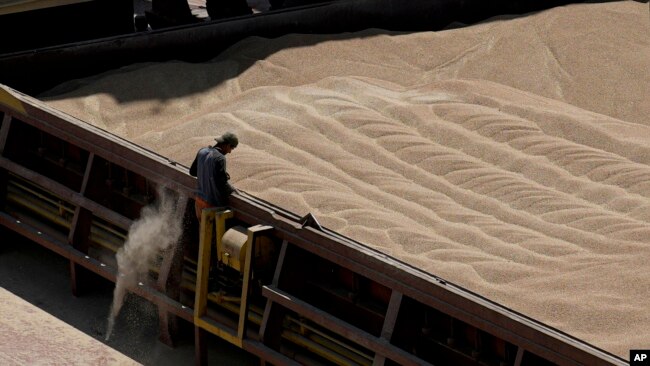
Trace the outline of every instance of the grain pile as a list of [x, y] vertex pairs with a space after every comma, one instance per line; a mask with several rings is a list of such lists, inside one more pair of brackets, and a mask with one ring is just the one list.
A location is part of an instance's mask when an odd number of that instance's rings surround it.
[[312, 212], [323, 225], [627, 359], [629, 349], [650, 347], [650, 119], [650, 47], [648, 5], [631, 1], [572, 5], [515, 18], [501, 17], [471, 27], [405, 34], [374, 30], [333, 36], [289, 35], [277, 39], [247, 38], [209, 63], [191, 64], [178, 62], [134, 65], [89, 79], [68, 83], [42, 96], [50, 105], [188, 165], [197, 150], [228, 129], [239, 134], [241, 144], [228, 159], [232, 181], [236, 187], [302, 215]]
[[0, 341], [0, 365], [73, 365], [139, 366], [139, 363], [51, 315], [1, 287], [0, 288]]

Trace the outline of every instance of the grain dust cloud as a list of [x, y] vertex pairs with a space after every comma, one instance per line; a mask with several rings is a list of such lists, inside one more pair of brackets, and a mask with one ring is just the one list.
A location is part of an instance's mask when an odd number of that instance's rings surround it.
[[124, 246], [118, 250], [116, 256], [118, 267], [118, 274], [111, 307], [108, 318], [108, 325], [105, 340], [108, 341], [112, 334], [115, 322], [124, 302], [128, 290], [142, 283], [147, 281], [149, 269], [157, 265], [156, 260], [159, 254], [173, 250], [178, 243], [182, 230], [182, 221], [184, 197], [175, 197], [159, 188], [158, 193], [158, 200], [142, 209], [140, 218], [135, 221], [130, 228]]

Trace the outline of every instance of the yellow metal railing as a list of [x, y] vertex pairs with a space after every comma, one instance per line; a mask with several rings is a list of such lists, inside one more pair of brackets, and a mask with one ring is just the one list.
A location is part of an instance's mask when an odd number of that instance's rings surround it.
[[243, 280], [238, 313], [239, 317], [237, 327], [234, 334], [228, 329], [219, 326], [207, 318], [208, 286], [211, 252], [214, 245], [219, 254], [224, 249], [222, 239], [226, 231], [226, 220], [233, 217], [232, 211], [217, 208], [203, 209], [200, 226], [200, 239], [197, 266], [197, 278], [195, 288], [194, 321], [195, 325], [241, 348], [246, 329], [246, 324], [249, 310], [248, 297], [250, 280], [252, 271], [251, 260], [258, 235], [264, 231], [272, 229], [272, 227], [259, 225], [248, 228], [248, 234], [243, 272]]
[[[222, 252], [224, 245], [222, 239], [227, 230], [226, 221], [233, 217], [233, 212], [227, 209], [219, 208], [203, 209], [200, 226], [200, 238], [195, 287], [194, 321], [195, 325], [241, 348], [246, 330], [246, 321], [258, 325], [262, 323], [263, 311], [248, 302], [249, 283], [252, 273], [252, 253], [254, 253], [258, 236], [273, 227], [258, 225], [248, 228], [241, 296], [226, 295], [222, 293], [208, 292], [208, 280], [212, 255], [212, 248]], [[375, 357], [330, 335], [305, 321], [292, 316], [286, 316], [281, 334], [282, 338], [296, 345], [337, 365], [371, 365]], [[221, 325], [209, 318], [207, 311], [208, 301], [214, 303], [238, 317], [237, 328], [233, 329]]]

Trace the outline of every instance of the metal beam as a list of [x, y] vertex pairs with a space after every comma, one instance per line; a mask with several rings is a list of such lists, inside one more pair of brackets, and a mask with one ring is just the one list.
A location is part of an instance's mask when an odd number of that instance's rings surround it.
[[430, 365], [427, 362], [391, 344], [386, 339], [378, 338], [327, 313], [277, 288], [270, 286], [263, 286], [262, 294], [269, 299], [297, 313], [326, 328], [339, 334], [346, 339], [348, 339], [383, 356], [387, 357], [397, 362], [402, 365]]

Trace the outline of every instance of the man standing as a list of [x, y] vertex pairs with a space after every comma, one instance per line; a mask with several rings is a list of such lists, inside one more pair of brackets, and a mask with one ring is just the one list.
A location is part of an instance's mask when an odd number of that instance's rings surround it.
[[197, 186], [198, 190], [195, 202], [195, 214], [200, 221], [202, 210], [206, 208], [226, 206], [231, 193], [236, 192], [236, 190], [228, 181], [230, 177], [226, 170], [226, 160], [225, 156], [237, 147], [238, 143], [238, 138], [234, 133], [226, 132], [222, 136], [215, 138], [216, 145], [204, 147], [199, 150], [190, 168], [190, 175], [197, 177]]

